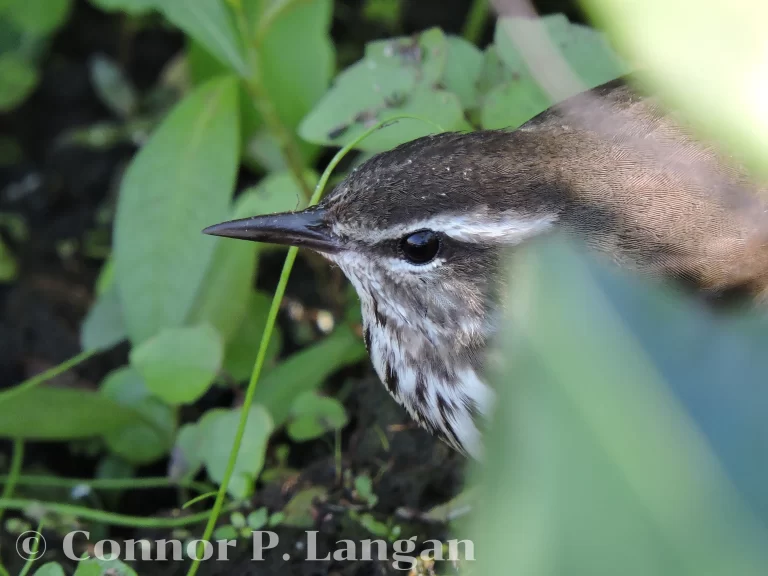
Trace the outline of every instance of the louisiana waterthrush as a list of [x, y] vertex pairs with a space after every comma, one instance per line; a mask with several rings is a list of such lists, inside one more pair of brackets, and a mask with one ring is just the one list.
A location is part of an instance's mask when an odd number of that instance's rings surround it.
[[[557, 230], [575, 235], [588, 246], [622, 266], [658, 276], [681, 280], [716, 298], [742, 292], [758, 299], [768, 297], [768, 242], [758, 226], [731, 204], [737, 195], [746, 195], [764, 210], [767, 189], [753, 183], [738, 166], [692, 136], [661, 109], [656, 99], [638, 96], [620, 80], [568, 100], [568, 108], [553, 107], [516, 130], [441, 134], [418, 139], [372, 158], [355, 170], [317, 206], [303, 211], [255, 217], [211, 226], [206, 234], [312, 248], [340, 267], [354, 286], [362, 303], [365, 341], [375, 369], [391, 394], [419, 423], [461, 451], [476, 456], [482, 451], [478, 420], [490, 413], [495, 395], [482, 378], [486, 347], [496, 330], [500, 312], [500, 252], [532, 238]], [[592, 128], [587, 103], [609, 117], [613, 131], [608, 135]], [[658, 142], [661, 155], [645, 147]]]

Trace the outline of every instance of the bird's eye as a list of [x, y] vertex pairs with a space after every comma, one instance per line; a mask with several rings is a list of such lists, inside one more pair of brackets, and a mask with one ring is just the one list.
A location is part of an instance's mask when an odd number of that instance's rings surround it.
[[422, 230], [410, 234], [402, 239], [400, 243], [400, 249], [402, 254], [407, 260], [413, 264], [425, 264], [433, 260], [439, 251], [441, 246], [439, 235], [431, 230]]

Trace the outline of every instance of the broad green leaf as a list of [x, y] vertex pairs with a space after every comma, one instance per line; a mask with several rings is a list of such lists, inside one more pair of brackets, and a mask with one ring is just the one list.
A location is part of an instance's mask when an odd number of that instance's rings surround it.
[[65, 573], [61, 565], [55, 562], [49, 562], [40, 567], [39, 569], [34, 572], [34, 576], [65, 576]]
[[372, 42], [366, 46], [365, 60], [374, 64], [387, 66], [393, 63], [398, 66], [415, 70], [419, 82], [429, 86], [436, 84], [442, 78], [446, 65], [449, 49], [448, 41], [443, 32], [438, 28], [433, 28], [423, 32], [417, 36], [391, 39]]
[[0, 54], [0, 112], [8, 112], [20, 104], [29, 96], [36, 86], [39, 80], [38, 73], [34, 67], [13, 53]]
[[193, 2], [186, 0], [164, 0], [156, 5], [170, 21], [192, 37], [223, 62], [227, 64], [235, 71], [244, 76], [249, 73], [244, 54], [244, 49], [233, 24], [232, 18], [223, 0], [197, 0]]
[[764, 24], [768, 18], [768, 3], [759, 0], [735, 2], [682, 0], [674, 2], [627, 0], [620, 2], [608, 2], [604, 0], [588, 0], [583, 4], [595, 18], [602, 23], [626, 55], [643, 64], [642, 75], [652, 84], [654, 92], [660, 94], [698, 128], [708, 135], [713, 135], [745, 156], [753, 168], [765, 175], [768, 150], [768, 107], [766, 103], [766, 77], [768, 73], [768, 37], [765, 33]]
[[65, 23], [69, 15], [72, 5], [72, 0], [12, 0], [4, 15], [22, 32], [31, 36], [44, 36], [53, 32]]
[[106, 292], [100, 295], [90, 309], [81, 327], [81, 344], [84, 350], [106, 350], [113, 347], [127, 338], [120, 302], [116, 288], [114, 286]]
[[364, 346], [360, 338], [356, 336], [348, 326], [342, 325], [324, 340], [290, 356], [263, 377], [256, 390], [255, 401], [267, 408], [271, 414], [276, 427], [281, 426], [289, 415], [292, 402], [299, 394], [319, 388], [327, 377], [340, 368], [360, 361], [367, 356]]
[[435, 124], [446, 130], [459, 130], [467, 128], [460, 100], [455, 94], [434, 88], [445, 71], [449, 45], [440, 30], [431, 30], [421, 34], [419, 42], [412, 39], [395, 39], [369, 45], [366, 58], [355, 64], [338, 76], [333, 87], [303, 121], [298, 132], [307, 140], [328, 145], [340, 146], [349, 142], [375, 123], [402, 114], [418, 116], [433, 123], [412, 119], [403, 119], [377, 132], [359, 144], [360, 149], [370, 151], [382, 151], [416, 138], [439, 131]]
[[105, 11], [111, 12], [120, 11], [136, 16], [147, 13], [154, 9], [159, 0], [89, 0], [92, 4]]
[[464, 109], [475, 107], [477, 99], [478, 83], [483, 66], [484, 58], [483, 53], [474, 45], [460, 37], [450, 36], [447, 40], [447, 58], [442, 78], [442, 82], [446, 89], [458, 96]]
[[585, 26], [569, 23], [564, 15], [554, 15], [535, 20], [520, 18], [506, 18], [498, 20], [495, 32], [495, 45], [499, 56], [513, 74], [515, 80], [519, 79], [525, 82], [534, 82], [530, 70], [525, 60], [518, 50], [516, 44], [530, 42], [539, 35], [546, 34], [582, 85], [574, 87], [573, 94], [561, 94], [563, 98], [612, 80], [629, 72], [628, 66], [622, 62], [606, 41], [602, 34]]
[[[737, 468], [724, 469], [723, 458], [749, 457], [748, 475], [760, 479], [759, 497], [764, 505], [766, 467], [761, 463], [766, 429], [765, 360], [743, 365], [754, 356], [744, 349], [734, 356], [730, 349], [736, 325], [715, 319], [693, 304], [656, 287], [615, 275], [558, 239], [532, 246], [516, 253], [507, 329], [499, 359], [497, 417], [488, 439], [487, 469], [476, 517], [474, 539], [485, 544], [477, 568], [481, 574], [510, 573], [535, 576], [562, 573], [585, 575], [622, 573], [627, 575], [672, 574], [681, 576], [730, 573], [761, 575], [768, 560], [765, 507], [747, 505], [752, 495]], [[733, 444], [719, 455], [714, 443], [725, 437]], [[736, 384], [740, 408], [734, 411], [729, 390]], [[745, 418], [758, 426], [744, 429]], [[765, 358], [764, 336], [758, 342]], [[669, 366], [685, 367], [677, 375]], [[746, 380], [752, 393], [744, 396]], [[763, 510], [763, 523], [754, 514]], [[706, 370], [700, 378], [699, 364]]]
[[[231, 341], [234, 334], [243, 323], [253, 286], [259, 251], [263, 249], [262, 244], [217, 238], [212, 240], [217, 244], [214, 255], [204, 279], [195, 306], [191, 309], [190, 323], [208, 323], [215, 327], [227, 342]], [[257, 186], [247, 190], [238, 196], [231, 218], [236, 219], [265, 214], [292, 210], [303, 207], [303, 196], [292, 175], [285, 173], [267, 175]], [[312, 186], [317, 182], [317, 174], [308, 171], [305, 177]]]
[[122, 562], [116, 559], [112, 560], [101, 560], [94, 557], [79, 562], [77, 566], [74, 576], [137, 576], [137, 573], [131, 568]]
[[[302, 119], [323, 96], [329, 87], [335, 65], [335, 50], [330, 35], [333, 6], [332, 0], [313, 0], [312, 2], [296, 3], [274, 20], [261, 42], [259, 52], [260, 73], [264, 88], [274, 105], [280, 120], [290, 131], [295, 132]], [[301, 151], [308, 165], [318, 148], [300, 141]], [[266, 157], [265, 147], [278, 148], [272, 137], [268, 139], [262, 138], [260, 149], [255, 151], [262, 160]], [[280, 164], [265, 164], [271, 170], [280, 169]], [[261, 142], [256, 140], [249, 148]]]
[[497, 49], [495, 45], [490, 45], [483, 54], [483, 62], [480, 74], [477, 83], [478, 95], [481, 99], [479, 103], [482, 104], [482, 97], [499, 85], [507, 82], [513, 79], [512, 72], [505, 64], [500, 57]]
[[2, 240], [0, 238], [0, 283], [4, 283], [14, 281], [17, 275], [17, 264], [13, 255]]
[[134, 410], [123, 406], [100, 394], [78, 389], [39, 386], [5, 399], [0, 393], [0, 437], [15, 437], [33, 440], [52, 440], [59, 441], [91, 437], [105, 434], [138, 421], [141, 416]]
[[485, 96], [480, 118], [482, 129], [491, 129], [516, 128], [548, 108], [551, 104], [547, 95], [530, 76], [520, 76], [516, 79], [500, 85], [493, 89]]
[[116, 278], [128, 332], [134, 344], [139, 344], [163, 328], [181, 325], [189, 313], [216, 245], [211, 238], [200, 233], [204, 227], [226, 219], [238, 165], [238, 141], [237, 84], [233, 77], [224, 77], [212, 81], [196, 89], [173, 110], [132, 162], [122, 182], [115, 223], [114, 257]]
[[295, 399], [290, 409], [291, 414], [287, 426], [287, 432], [291, 439], [297, 442], [301, 442], [317, 438], [330, 431], [339, 429], [344, 427], [348, 421], [346, 412], [343, 405], [336, 399], [319, 395], [313, 392], [305, 392]]
[[[229, 493], [235, 498], [244, 498], [252, 492], [254, 484], [263, 466], [267, 443], [273, 428], [272, 418], [263, 406], [256, 404], [251, 407], [248, 417], [244, 437], [237, 457], [235, 469], [229, 485]], [[234, 410], [217, 412], [205, 427], [205, 436], [203, 444], [203, 458], [208, 474], [213, 481], [219, 484], [222, 483], [242, 410], [238, 408]]]
[[[224, 364], [224, 370], [234, 379], [239, 382], [247, 381], [250, 377], [263, 333], [269, 310], [271, 306], [272, 296], [261, 292], [250, 291], [245, 311], [240, 317], [240, 324], [234, 336], [226, 346]], [[265, 369], [270, 369], [282, 347], [282, 334], [278, 326], [275, 326], [269, 344], [265, 361]]]
[[172, 444], [177, 423], [177, 418], [173, 409], [151, 395], [140, 374], [134, 368], [124, 367], [111, 372], [103, 382], [100, 391], [104, 398], [109, 398], [120, 405], [128, 407], [142, 415], [142, 420], [120, 428], [105, 435], [105, 440], [111, 451], [131, 464], [148, 464], [167, 454]]
[[148, 390], [167, 404], [176, 405], [192, 403], [199, 399], [209, 388], [221, 368], [223, 357], [223, 341], [216, 329], [205, 323], [197, 326], [165, 329], [156, 335], [132, 350], [130, 356], [131, 365], [141, 374]]

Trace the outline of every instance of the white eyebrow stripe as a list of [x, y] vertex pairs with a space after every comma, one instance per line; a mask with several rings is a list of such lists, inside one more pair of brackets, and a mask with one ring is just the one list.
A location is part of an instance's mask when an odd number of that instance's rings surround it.
[[375, 243], [386, 240], [399, 239], [410, 233], [425, 229], [437, 231], [459, 241], [471, 243], [480, 243], [488, 241], [514, 245], [551, 229], [558, 218], [553, 214], [530, 217], [524, 217], [516, 213], [489, 214], [488, 210], [473, 214], [457, 214], [441, 215], [394, 226], [381, 230], [362, 230], [358, 227], [338, 223], [334, 225], [334, 233], [342, 235], [364, 236], [367, 241]]

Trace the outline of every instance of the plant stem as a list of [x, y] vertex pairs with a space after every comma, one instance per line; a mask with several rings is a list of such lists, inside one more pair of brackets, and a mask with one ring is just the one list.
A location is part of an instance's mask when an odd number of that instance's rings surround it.
[[[16, 478], [16, 485], [71, 488], [84, 485], [92, 489], [103, 490], [169, 488], [184, 487], [203, 493], [210, 492], [213, 488], [206, 483], [187, 480], [180, 480], [176, 481], [163, 477], [132, 478], [122, 479], [92, 479], [62, 478], [53, 476], [35, 475], [21, 475]], [[0, 476], [0, 484], [8, 484], [11, 480], [11, 475]]]
[[[208, 541], [212, 534], [217, 520], [220, 514], [237, 459], [247, 423], [247, 419], [254, 397], [257, 383], [261, 373], [279, 309], [298, 250], [295, 246], [289, 249], [273, 299], [264, 329], [257, 356], [241, 409], [240, 419], [230, 454], [226, 470], [204, 532], [201, 541]], [[341, 160], [361, 141], [382, 127], [402, 118], [423, 119], [409, 115], [401, 115], [378, 123], [342, 148], [329, 163], [319, 181], [309, 202], [309, 207], [317, 204], [321, 198], [331, 174]], [[194, 560], [186, 576], [194, 576], [199, 568], [200, 560]], [[430, 121], [424, 120], [437, 127], [442, 132], [442, 127]]]
[[481, 39], [484, 28], [490, 12], [489, 0], [474, 0], [469, 10], [462, 34], [465, 39], [473, 44], [477, 44]]
[[24, 444], [23, 440], [18, 438], [13, 440], [13, 451], [7, 482], [0, 497], [0, 530], [2, 530], [2, 520], [5, 508], [2, 504], [3, 501], [12, 497], [15, 488], [22, 469], [24, 454]]
[[[198, 523], [209, 519], [210, 511], [190, 515], [171, 518], [150, 518], [120, 514], [73, 505], [60, 503], [46, 502], [30, 499], [8, 499], [0, 501], [0, 505], [9, 510], [22, 510], [32, 507], [41, 507], [45, 510], [61, 515], [68, 515], [109, 525], [137, 528], [175, 528]], [[238, 508], [238, 504], [234, 503], [223, 508], [227, 511], [232, 511]]]
[[8, 400], [46, 381], [55, 377], [88, 359], [98, 352], [95, 350], [88, 350], [81, 353], [33, 377], [10, 389], [0, 393], [0, 403]]

